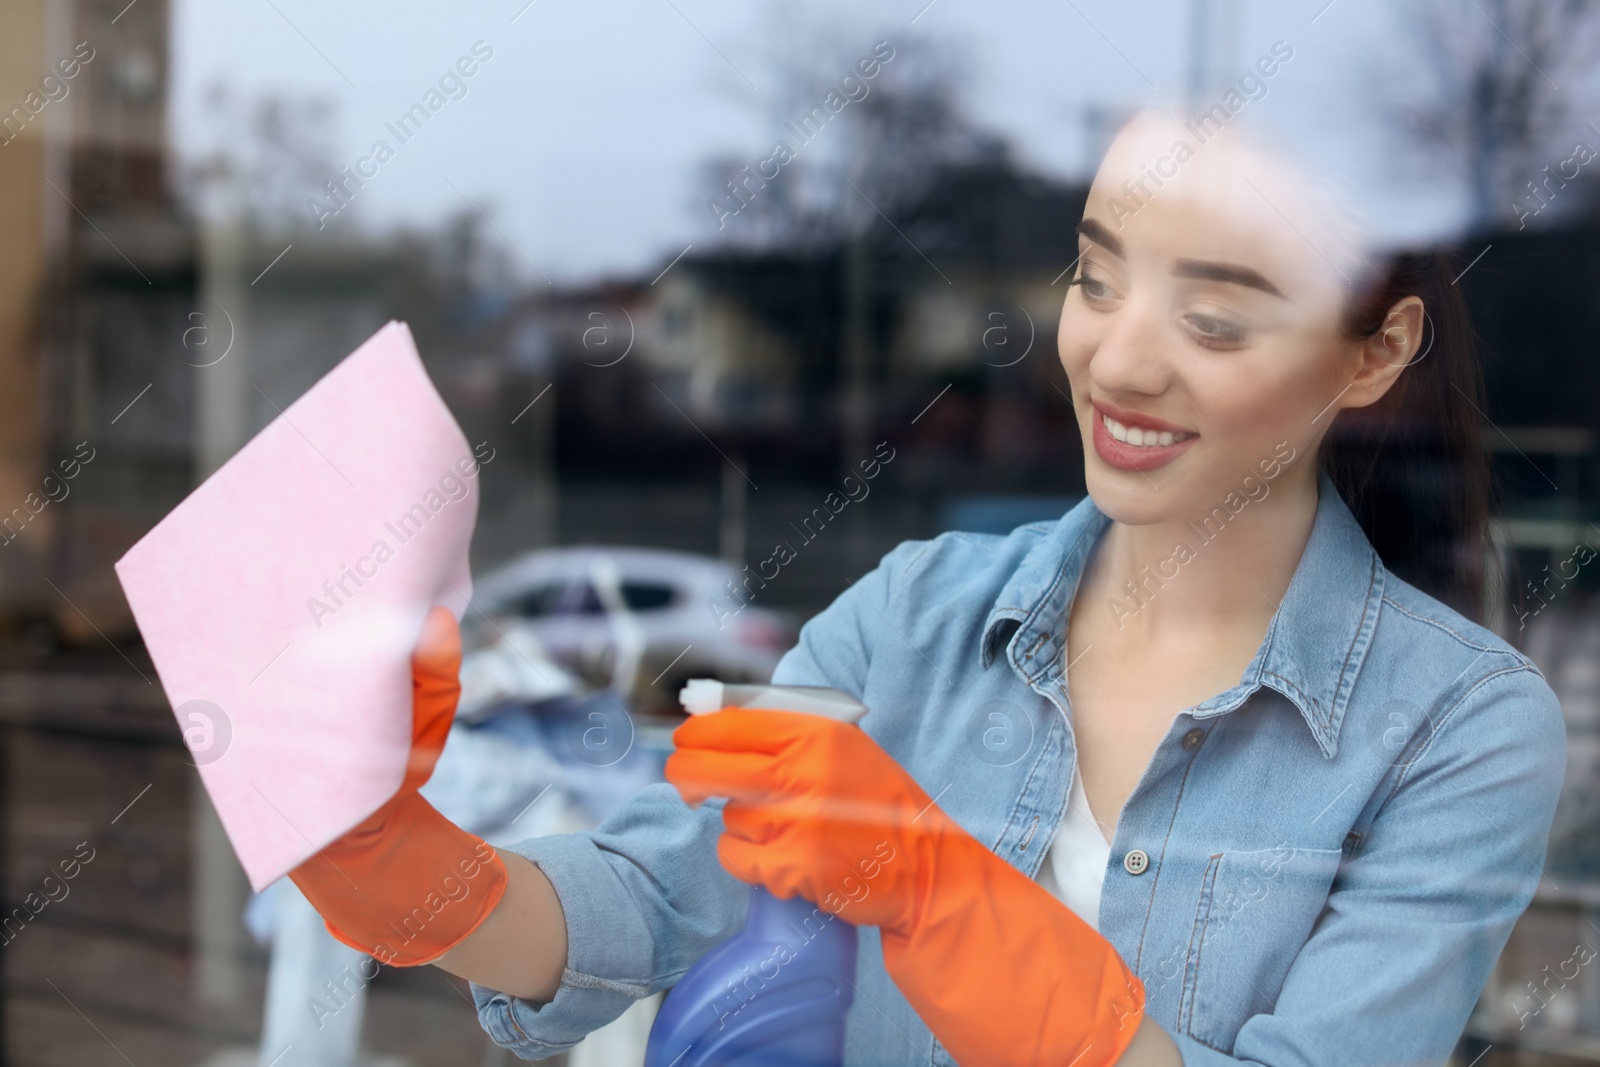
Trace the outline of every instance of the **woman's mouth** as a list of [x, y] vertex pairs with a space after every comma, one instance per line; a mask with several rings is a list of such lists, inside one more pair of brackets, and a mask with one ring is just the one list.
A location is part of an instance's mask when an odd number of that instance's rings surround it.
[[1188, 431], [1131, 425], [1113, 417], [1095, 404], [1093, 411], [1093, 440], [1096, 452], [1104, 462], [1119, 469], [1133, 471], [1147, 471], [1161, 467], [1171, 462], [1189, 448], [1199, 435]]

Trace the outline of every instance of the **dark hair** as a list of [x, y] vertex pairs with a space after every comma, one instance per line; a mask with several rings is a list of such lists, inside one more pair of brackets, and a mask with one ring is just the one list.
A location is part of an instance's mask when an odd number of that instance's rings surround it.
[[1341, 410], [1322, 445], [1320, 460], [1389, 570], [1475, 620], [1484, 622], [1486, 583], [1497, 576], [1490, 564], [1489, 515], [1491, 470], [1481, 431], [1484, 386], [1475, 337], [1463, 293], [1454, 285], [1456, 256], [1450, 250], [1392, 253], [1380, 261], [1347, 307], [1342, 329], [1351, 341], [1376, 338], [1392, 305], [1409, 295], [1420, 297], [1426, 314], [1419, 351], [1383, 398], [1366, 408]]

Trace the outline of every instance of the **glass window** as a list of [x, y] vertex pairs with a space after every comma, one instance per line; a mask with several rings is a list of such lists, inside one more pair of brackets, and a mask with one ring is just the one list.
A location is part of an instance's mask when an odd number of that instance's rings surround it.
[[527, 618], [537, 618], [552, 615], [558, 611], [562, 595], [567, 586], [559, 581], [539, 585], [517, 597], [514, 602], [514, 613]]
[[628, 608], [637, 611], [661, 610], [674, 604], [678, 598], [676, 588], [664, 583], [647, 581], [624, 581], [621, 587], [622, 597]]

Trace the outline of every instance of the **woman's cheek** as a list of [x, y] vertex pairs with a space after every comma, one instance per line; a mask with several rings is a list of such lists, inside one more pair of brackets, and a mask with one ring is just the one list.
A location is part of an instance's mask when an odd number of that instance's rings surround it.
[[1216, 446], [1214, 452], [1222, 467], [1217, 473], [1234, 488], [1241, 477], [1258, 471], [1260, 461], [1272, 456], [1277, 443], [1290, 439], [1298, 448], [1311, 432], [1327, 422], [1327, 414], [1315, 428], [1311, 422], [1337, 390], [1322, 398], [1320, 384], [1307, 373], [1310, 367], [1273, 374], [1274, 368], [1289, 367], [1292, 359], [1305, 359], [1306, 348], [1297, 353], [1290, 350], [1263, 352], [1264, 359], [1239, 363], [1236, 374], [1205, 381], [1191, 380], [1201, 432]]
[[1278, 359], [1266, 361], [1266, 366], [1289, 367], [1290, 371], [1275, 377], [1262, 377], [1257, 380], [1269, 384], [1266, 388], [1256, 387], [1260, 402], [1239, 421], [1253, 425], [1260, 438], [1270, 439], [1269, 446], [1287, 437], [1299, 443], [1326, 427], [1337, 412], [1327, 406], [1340, 395], [1343, 385], [1331, 363], [1333, 353], [1317, 350], [1317, 338], [1306, 338], [1302, 346], [1273, 353]]

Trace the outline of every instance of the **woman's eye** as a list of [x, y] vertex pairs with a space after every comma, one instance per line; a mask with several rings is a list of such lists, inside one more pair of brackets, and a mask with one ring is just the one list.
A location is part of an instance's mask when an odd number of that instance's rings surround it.
[[1085, 299], [1090, 302], [1102, 302], [1114, 299], [1115, 293], [1106, 283], [1091, 277], [1081, 276], [1072, 283], [1079, 286]]
[[1192, 313], [1185, 317], [1202, 343], [1233, 344], [1243, 343], [1248, 337], [1246, 330], [1239, 325], [1217, 317], [1200, 313]]

